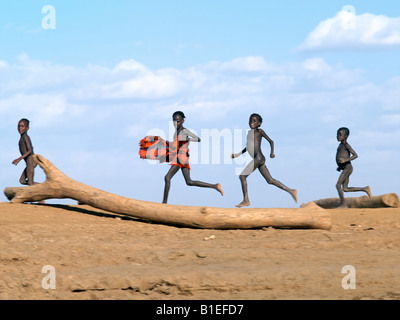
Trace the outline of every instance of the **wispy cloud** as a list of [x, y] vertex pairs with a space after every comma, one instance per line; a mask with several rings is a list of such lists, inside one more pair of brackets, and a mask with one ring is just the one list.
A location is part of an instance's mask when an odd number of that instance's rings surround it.
[[2, 27], [3, 30], [7, 30], [8, 32], [13, 31], [15, 31], [19, 33], [23, 33], [28, 35], [37, 34], [43, 32], [43, 28], [39, 27], [41, 26], [36, 27], [32, 27], [27, 25], [17, 25], [14, 23], [10, 23], [12, 22], [8, 23]]
[[191, 110], [201, 118], [207, 117], [207, 110], [227, 115], [232, 111], [251, 106], [255, 109], [264, 109], [266, 113], [285, 110], [305, 110], [312, 111], [326, 122], [340, 117], [341, 111], [333, 111], [339, 104], [348, 108], [347, 112], [354, 113], [361, 109], [374, 107], [384, 110], [387, 114], [398, 113], [398, 104], [400, 80], [396, 77], [381, 85], [374, 84], [365, 79], [362, 70], [350, 70], [340, 64], [334, 65], [328, 64], [323, 58], [314, 58], [278, 65], [266, 62], [262, 57], [245, 57], [223, 62], [213, 62], [184, 69], [168, 68], [153, 70], [134, 60], [122, 61], [112, 68], [92, 65], [82, 68], [53, 64], [48, 62], [32, 60], [27, 55], [21, 55], [14, 65], [0, 60], [0, 114], [10, 110], [29, 111], [41, 118], [64, 116], [72, 117], [100, 110], [110, 110], [119, 106], [129, 106], [126, 112], [137, 112], [137, 108], [146, 108], [149, 115], [165, 112], [177, 105]]
[[181, 55], [179, 54], [187, 53], [191, 51], [199, 51], [204, 49], [202, 45], [198, 44], [186, 43], [179, 43], [174, 49], [174, 51], [175, 53]]
[[396, 48], [400, 47], [400, 17], [392, 18], [382, 15], [377, 15], [366, 13], [360, 15], [342, 10], [333, 17], [320, 22], [316, 28], [311, 32], [303, 43], [297, 47], [297, 51], [318, 51], [356, 49], [381, 49]]

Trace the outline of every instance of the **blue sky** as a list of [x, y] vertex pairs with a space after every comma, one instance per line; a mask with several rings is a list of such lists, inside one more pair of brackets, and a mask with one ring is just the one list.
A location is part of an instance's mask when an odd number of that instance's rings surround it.
[[[222, 199], [215, 191], [186, 186], [180, 174], [173, 178], [169, 203], [176, 204], [230, 207], [241, 201], [240, 183], [236, 173], [243, 165], [244, 157], [231, 163], [223, 157], [230, 150], [237, 152], [244, 142], [250, 113], [257, 112], [265, 118], [262, 127], [275, 142], [276, 159], [267, 159], [267, 165], [273, 177], [299, 190], [299, 204], [295, 204], [287, 193], [267, 184], [256, 171], [248, 178], [250, 198], [253, 207], [292, 207], [316, 199], [336, 196], [335, 184], [338, 177], [334, 160], [337, 144], [335, 138], [337, 127], [348, 126], [351, 131], [349, 142], [360, 157], [353, 162], [354, 170], [349, 185], [371, 185], [373, 194], [399, 193], [400, 155], [400, 4], [396, 1], [328, 1], [245, 1], [37, 1], [0, 2], [0, 118], [1, 136], [0, 179], [2, 187], [17, 186], [23, 163], [14, 168], [10, 162], [19, 156], [17, 122], [22, 116], [31, 119], [30, 133], [36, 152], [46, 157], [73, 179], [123, 196], [158, 202], [162, 199], [163, 179], [169, 165], [153, 165], [137, 157], [138, 141], [151, 131], [169, 136], [171, 113], [180, 108], [187, 116], [185, 126], [205, 136], [200, 144], [191, 143], [192, 179], [222, 183], [226, 195]], [[56, 29], [45, 30], [42, 26], [42, 7], [51, 4], [55, 9]], [[219, 149], [207, 136], [214, 128], [215, 135], [230, 134], [233, 143], [224, 142]], [[352, 25], [344, 25], [343, 7], [354, 9]], [[45, 180], [40, 169], [36, 169], [36, 181]], [[269, 144], [263, 141], [264, 155], [269, 155]]]

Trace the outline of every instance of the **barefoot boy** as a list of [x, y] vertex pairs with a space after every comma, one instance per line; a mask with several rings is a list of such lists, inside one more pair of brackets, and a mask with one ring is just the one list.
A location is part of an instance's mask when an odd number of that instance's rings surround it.
[[176, 129], [173, 142], [169, 142], [165, 141], [159, 137], [148, 136], [141, 140], [139, 144], [140, 146], [139, 154], [142, 159], [149, 159], [158, 160], [161, 162], [170, 162], [171, 166], [165, 177], [165, 186], [164, 190], [163, 203], [167, 203], [170, 187], [170, 182], [174, 175], [181, 169], [184, 178], [187, 185], [214, 189], [223, 195], [223, 191], [221, 187], [220, 183], [212, 184], [200, 181], [192, 180], [190, 176], [189, 153], [189, 141], [200, 142], [200, 138], [187, 129], [183, 127], [185, 117], [184, 113], [180, 111], [175, 111], [172, 116], [173, 122]]
[[170, 145], [170, 157], [172, 154], [171, 166], [165, 177], [165, 183], [163, 203], [167, 203], [170, 186], [170, 181], [175, 174], [181, 169], [186, 183], [189, 186], [195, 186], [199, 187], [212, 188], [219, 192], [223, 195], [220, 183], [214, 184], [198, 181], [191, 180], [190, 173], [189, 159], [188, 146], [190, 141], [200, 142], [200, 138], [198, 137], [187, 129], [183, 127], [185, 116], [183, 112], [177, 110], [172, 117], [176, 131], [174, 135], [174, 141]]
[[248, 133], [246, 147], [240, 152], [236, 154], [232, 154], [231, 157], [234, 158], [239, 156], [248, 151], [253, 160], [248, 164], [239, 177], [240, 178], [243, 194], [243, 201], [235, 207], [249, 206], [250, 202], [248, 197], [247, 184], [246, 178], [256, 169], [258, 169], [267, 182], [290, 193], [297, 203], [297, 190], [288, 188], [277, 180], [273, 179], [265, 165], [265, 157], [261, 150], [261, 141], [264, 137], [270, 144], [271, 150], [270, 155], [271, 159], [275, 157], [274, 152], [274, 143], [260, 127], [262, 122], [262, 117], [258, 114], [251, 114], [249, 121], [249, 125], [251, 129]]
[[342, 171], [337, 182], [336, 187], [339, 194], [341, 207], [346, 207], [345, 203], [344, 194], [343, 192], [356, 192], [361, 191], [366, 192], [371, 199], [371, 192], [369, 186], [361, 188], [362, 187], [348, 187], [349, 177], [352, 173], [353, 169], [352, 165], [350, 161], [355, 160], [358, 156], [351, 146], [347, 143], [347, 139], [350, 133], [348, 128], [344, 127], [340, 127], [337, 132], [337, 139], [340, 143], [338, 147], [336, 157], [336, 161], [338, 166], [337, 171]]
[[13, 161], [12, 164], [16, 165], [23, 159], [25, 160], [26, 166], [20, 178], [19, 182], [24, 185], [30, 185], [34, 184], [33, 178], [34, 176], [34, 169], [37, 165], [34, 161], [32, 156], [33, 154], [33, 147], [30, 138], [27, 133], [29, 129], [29, 120], [25, 119], [21, 119], [18, 124], [18, 131], [21, 136], [19, 142], [19, 148], [21, 156]]

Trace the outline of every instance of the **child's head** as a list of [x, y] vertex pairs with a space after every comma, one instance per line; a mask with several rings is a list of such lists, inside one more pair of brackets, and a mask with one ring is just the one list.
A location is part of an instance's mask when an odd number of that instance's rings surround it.
[[184, 113], [181, 111], [177, 111], [173, 113], [172, 117], [174, 125], [178, 130], [182, 125], [184, 121], [185, 117]]
[[22, 119], [18, 122], [18, 128], [17, 128], [19, 133], [22, 134], [28, 131], [29, 127], [29, 123], [30, 123], [28, 119], [24, 118]]
[[337, 137], [338, 141], [346, 140], [348, 137], [350, 133], [349, 129], [346, 127], [342, 127], [337, 130]]
[[259, 114], [255, 113], [251, 114], [251, 115], [249, 119], [249, 124], [252, 129], [257, 128], [262, 124], [262, 118]]
[[185, 119], [185, 116], [183, 112], [181, 111], [177, 111], [173, 113], [172, 117], [173, 119], [177, 116], [179, 116], [183, 119]]
[[19, 122], [23, 121], [24, 122], [25, 122], [26, 127], [30, 128], [29, 127], [29, 125], [30, 121], [28, 119], [24, 118], [22, 118]]

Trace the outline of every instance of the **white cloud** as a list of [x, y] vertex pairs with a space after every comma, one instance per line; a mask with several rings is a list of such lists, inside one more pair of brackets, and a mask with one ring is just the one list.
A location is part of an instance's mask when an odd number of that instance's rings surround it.
[[0, 60], [0, 68], [7, 68], [8, 67], [8, 63], [4, 61]]
[[384, 85], [382, 91], [383, 89], [386, 93], [384, 97], [383, 95], [382, 107], [387, 110], [400, 110], [400, 89], [399, 91], [400, 83], [400, 76], [398, 76], [391, 79], [385, 84]]
[[376, 49], [398, 47], [400, 46], [400, 17], [392, 18], [382, 15], [377, 15], [366, 13], [359, 15], [345, 11], [340, 11], [335, 17], [322, 21], [318, 25], [308, 36], [304, 42], [296, 49], [300, 51], [315, 50], [357, 49], [362, 49], [367, 48]]
[[150, 73], [150, 70], [145, 66], [134, 60], [130, 59], [131, 60], [125, 60], [119, 63], [114, 67], [113, 72], [116, 73], [125, 72], [123, 71], [132, 72], [136, 72], [144, 74]]
[[220, 69], [224, 71], [228, 71], [249, 72], [263, 72], [268, 70], [268, 66], [264, 59], [262, 57], [252, 56], [247, 56], [249, 57], [245, 57], [234, 59], [230, 61], [220, 64]]
[[[378, 132], [378, 130], [363, 130], [359, 132], [354, 135], [354, 141], [357, 141], [357, 144], [361, 146], [368, 146], [372, 149], [384, 149], [385, 146], [391, 147], [396, 150], [398, 150], [400, 143], [400, 130], [396, 130], [396, 129], [384, 132], [381, 128]], [[372, 145], [375, 148], [371, 148]]]
[[304, 61], [303, 64], [302, 64], [305, 69], [308, 70], [315, 72], [315, 71], [320, 72], [328, 72], [332, 70], [332, 67], [323, 60], [325, 59], [319, 58], [312, 58]]
[[148, 129], [144, 124], [139, 122], [140, 123], [136, 123], [129, 126], [126, 131], [127, 136], [130, 137], [135, 138], [143, 136], [143, 133], [147, 131]]
[[[67, 105], [67, 103], [64, 96], [60, 94], [55, 95], [51, 94], [30, 94], [18, 93], [8, 98], [2, 99], [0, 98], [0, 114], [8, 115], [18, 113], [23, 117], [32, 118], [38, 126], [50, 126], [55, 124], [50, 122], [59, 119], [64, 115]], [[71, 110], [72, 106], [70, 106]]]
[[[120, 116], [124, 111], [128, 114], [138, 112], [152, 115], [168, 113], [177, 107], [185, 108], [198, 115], [200, 119], [208, 117], [211, 112], [226, 116], [232, 111], [251, 107], [268, 113], [286, 110], [314, 110], [321, 120], [327, 123], [344, 117], [342, 110], [346, 107], [346, 112], [355, 113], [362, 108], [382, 108], [388, 111], [398, 109], [400, 78], [396, 76], [383, 85], [375, 85], [364, 79], [362, 70], [350, 70], [340, 64], [332, 65], [319, 57], [278, 65], [269, 64], [261, 57], [244, 57], [222, 62], [213, 62], [184, 69], [168, 68], [153, 70], [134, 60], [122, 61], [112, 68], [91, 65], [81, 68], [52, 64], [47, 62], [30, 60], [28, 56], [22, 54], [14, 65], [3, 62], [6, 66], [0, 73], [0, 113], [11, 110], [36, 114], [38, 119], [53, 119], [61, 116], [65, 119], [84, 116], [92, 113], [92, 117], [105, 117]], [[334, 110], [340, 104], [341, 110]]]

